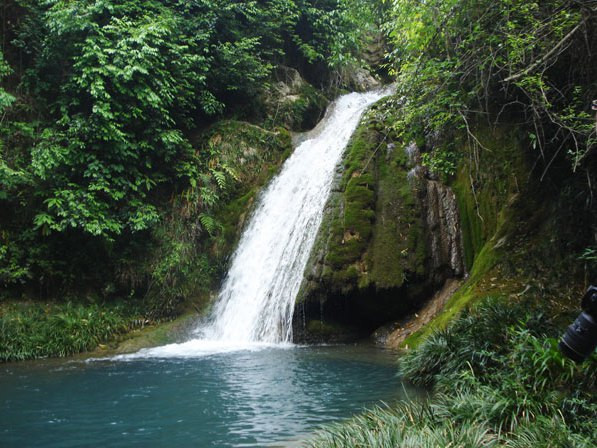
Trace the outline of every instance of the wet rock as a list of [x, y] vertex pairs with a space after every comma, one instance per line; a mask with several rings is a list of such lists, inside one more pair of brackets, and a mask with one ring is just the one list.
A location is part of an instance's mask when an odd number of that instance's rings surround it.
[[377, 88], [381, 86], [381, 82], [374, 78], [369, 71], [363, 68], [359, 67], [352, 70], [348, 71], [344, 78], [344, 83], [346, 87], [350, 90], [359, 92], [363, 92], [371, 90]]
[[411, 143], [405, 149], [412, 167], [409, 173], [409, 181], [418, 191], [418, 198], [425, 212], [425, 221], [427, 244], [429, 259], [428, 271], [432, 279], [436, 283], [442, 282], [451, 277], [458, 277], [465, 274], [462, 235], [460, 224], [460, 220], [456, 196], [449, 186], [444, 184], [431, 175], [427, 169], [421, 165], [420, 151], [415, 143]]
[[[387, 141], [382, 132], [363, 123], [354, 134], [348, 147], [340, 170], [337, 175], [298, 299], [294, 329], [296, 340], [310, 341], [314, 336], [309, 331], [315, 321], [330, 325], [326, 328], [352, 328], [349, 332], [343, 331], [344, 336], [370, 334], [385, 323], [398, 320], [416, 311], [447, 279], [463, 276], [462, 242], [456, 198], [453, 192], [439, 181], [431, 179], [422, 164], [418, 147], [414, 144], [404, 146], [392, 141]], [[395, 329], [389, 328], [378, 332], [378, 338], [383, 339]], [[317, 332], [316, 338], [325, 339], [328, 332]]]
[[267, 115], [272, 125], [285, 127], [294, 131], [305, 131], [313, 128], [323, 116], [329, 101], [324, 94], [313, 87], [302, 78], [298, 71], [289, 67], [281, 66], [276, 69], [275, 74], [276, 81], [268, 91], [264, 93], [263, 98]]
[[426, 206], [427, 210], [426, 223], [428, 229], [431, 265], [431, 271], [436, 275], [440, 275], [445, 269], [449, 270], [448, 275], [457, 276], [464, 274], [461, 235], [456, 197], [450, 188], [434, 180], [429, 180], [427, 184]]

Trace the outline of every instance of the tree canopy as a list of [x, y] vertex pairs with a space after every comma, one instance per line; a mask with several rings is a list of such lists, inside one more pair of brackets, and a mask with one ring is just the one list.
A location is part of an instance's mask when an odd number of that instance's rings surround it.
[[281, 64], [294, 66], [305, 72], [330, 72], [355, 57], [361, 33], [355, 8], [364, 9], [363, 3], [355, 0], [166, 0], [9, 0], [2, 9], [3, 37], [0, 58], [0, 99], [0, 145], [0, 207], [6, 211], [0, 221], [0, 277], [5, 284], [27, 281], [36, 269], [38, 276], [49, 269], [40, 265], [57, 249], [50, 245], [85, 241], [109, 247], [116, 241], [155, 227], [165, 213], [161, 206], [171, 195], [202, 182], [201, 172], [221, 176], [214, 184], [221, 187], [231, 172], [206, 165], [211, 161], [192, 140], [192, 134], [223, 115], [253, 114], [268, 83], [274, 67]]
[[530, 143], [539, 151], [544, 168], [549, 167], [557, 155], [565, 155], [574, 171], [587, 167], [587, 157], [594, 151], [596, 141], [594, 121], [591, 115], [591, 102], [597, 94], [595, 54], [597, 14], [595, 2], [570, 0], [529, 1], [515, 0], [432, 0], [423, 2], [416, 0], [392, 0], [391, 16], [386, 24], [393, 47], [391, 57], [399, 91], [406, 98], [405, 119], [430, 133], [457, 127], [467, 128], [469, 120], [506, 118], [527, 126]]

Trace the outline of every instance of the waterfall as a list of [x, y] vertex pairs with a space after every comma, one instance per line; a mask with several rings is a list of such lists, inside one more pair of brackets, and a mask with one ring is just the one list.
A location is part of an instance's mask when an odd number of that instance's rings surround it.
[[205, 339], [256, 342], [290, 342], [292, 338], [292, 317], [295, 299], [301, 284], [305, 267], [321, 222], [325, 203], [329, 195], [334, 171], [349, 140], [357, 125], [364, 110], [371, 104], [383, 96], [383, 92], [355, 93], [346, 95], [337, 100], [321, 123], [296, 149], [264, 192], [242, 236], [212, 314], [213, 321], [201, 331]]
[[145, 356], [192, 356], [204, 351], [255, 344], [273, 344], [292, 342], [292, 321], [295, 299], [302, 281], [304, 271], [322, 219], [325, 204], [329, 195], [335, 169], [349, 140], [366, 108], [391, 92], [386, 89], [363, 93], [353, 93], [342, 96], [329, 107], [325, 117], [314, 130], [307, 134], [284, 164], [280, 172], [260, 196], [233, 256], [229, 270], [207, 323], [203, 323], [195, 333], [196, 339], [187, 342], [142, 351]]

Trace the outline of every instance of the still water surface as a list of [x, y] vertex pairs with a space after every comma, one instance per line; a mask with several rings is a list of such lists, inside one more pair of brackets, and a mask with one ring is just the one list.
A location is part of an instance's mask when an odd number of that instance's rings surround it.
[[44, 362], [0, 365], [0, 447], [163, 447], [260, 447], [293, 445], [325, 422], [340, 420], [383, 400], [390, 403], [404, 396], [405, 391], [396, 375], [396, 357], [394, 353], [367, 346], [265, 348], [207, 355], [195, 358], [181, 358]]

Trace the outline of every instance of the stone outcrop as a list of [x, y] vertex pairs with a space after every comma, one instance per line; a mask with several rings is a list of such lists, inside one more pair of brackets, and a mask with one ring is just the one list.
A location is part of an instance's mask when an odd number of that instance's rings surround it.
[[295, 340], [309, 341], [353, 339], [371, 334], [374, 329], [391, 321], [400, 319], [420, 308], [447, 279], [464, 275], [462, 248], [457, 204], [453, 192], [439, 181], [430, 177], [421, 165], [418, 149], [413, 145], [405, 146], [394, 142], [376, 120], [374, 110], [363, 121], [353, 136], [336, 174], [333, 188], [297, 301], [294, 328]]
[[442, 282], [447, 278], [464, 275], [465, 271], [461, 228], [457, 201], [456, 196], [450, 187], [431, 176], [426, 168], [421, 165], [420, 151], [415, 143], [411, 143], [406, 149], [412, 167], [409, 173], [409, 181], [417, 193], [419, 201], [424, 211], [428, 256], [428, 270], [434, 283]]
[[346, 73], [343, 77], [343, 84], [349, 91], [365, 92], [376, 88], [381, 87], [381, 82], [374, 77], [369, 71], [361, 67], [356, 67], [346, 71]]
[[299, 132], [312, 129], [320, 120], [324, 114], [329, 101], [322, 92], [316, 89], [304, 80], [296, 69], [279, 65], [274, 74], [276, 81], [264, 95], [265, 113], [272, 125], [285, 127], [290, 130]]
[[370, 35], [368, 41], [361, 50], [360, 57], [365, 64], [365, 67], [359, 66], [354, 66], [345, 70], [342, 76], [342, 86], [351, 91], [359, 91], [361, 92], [371, 90], [381, 86], [380, 80], [387, 76], [387, 72], [384, 66], [389, 49], [387, 48], [384, 34], [380, 33]]

